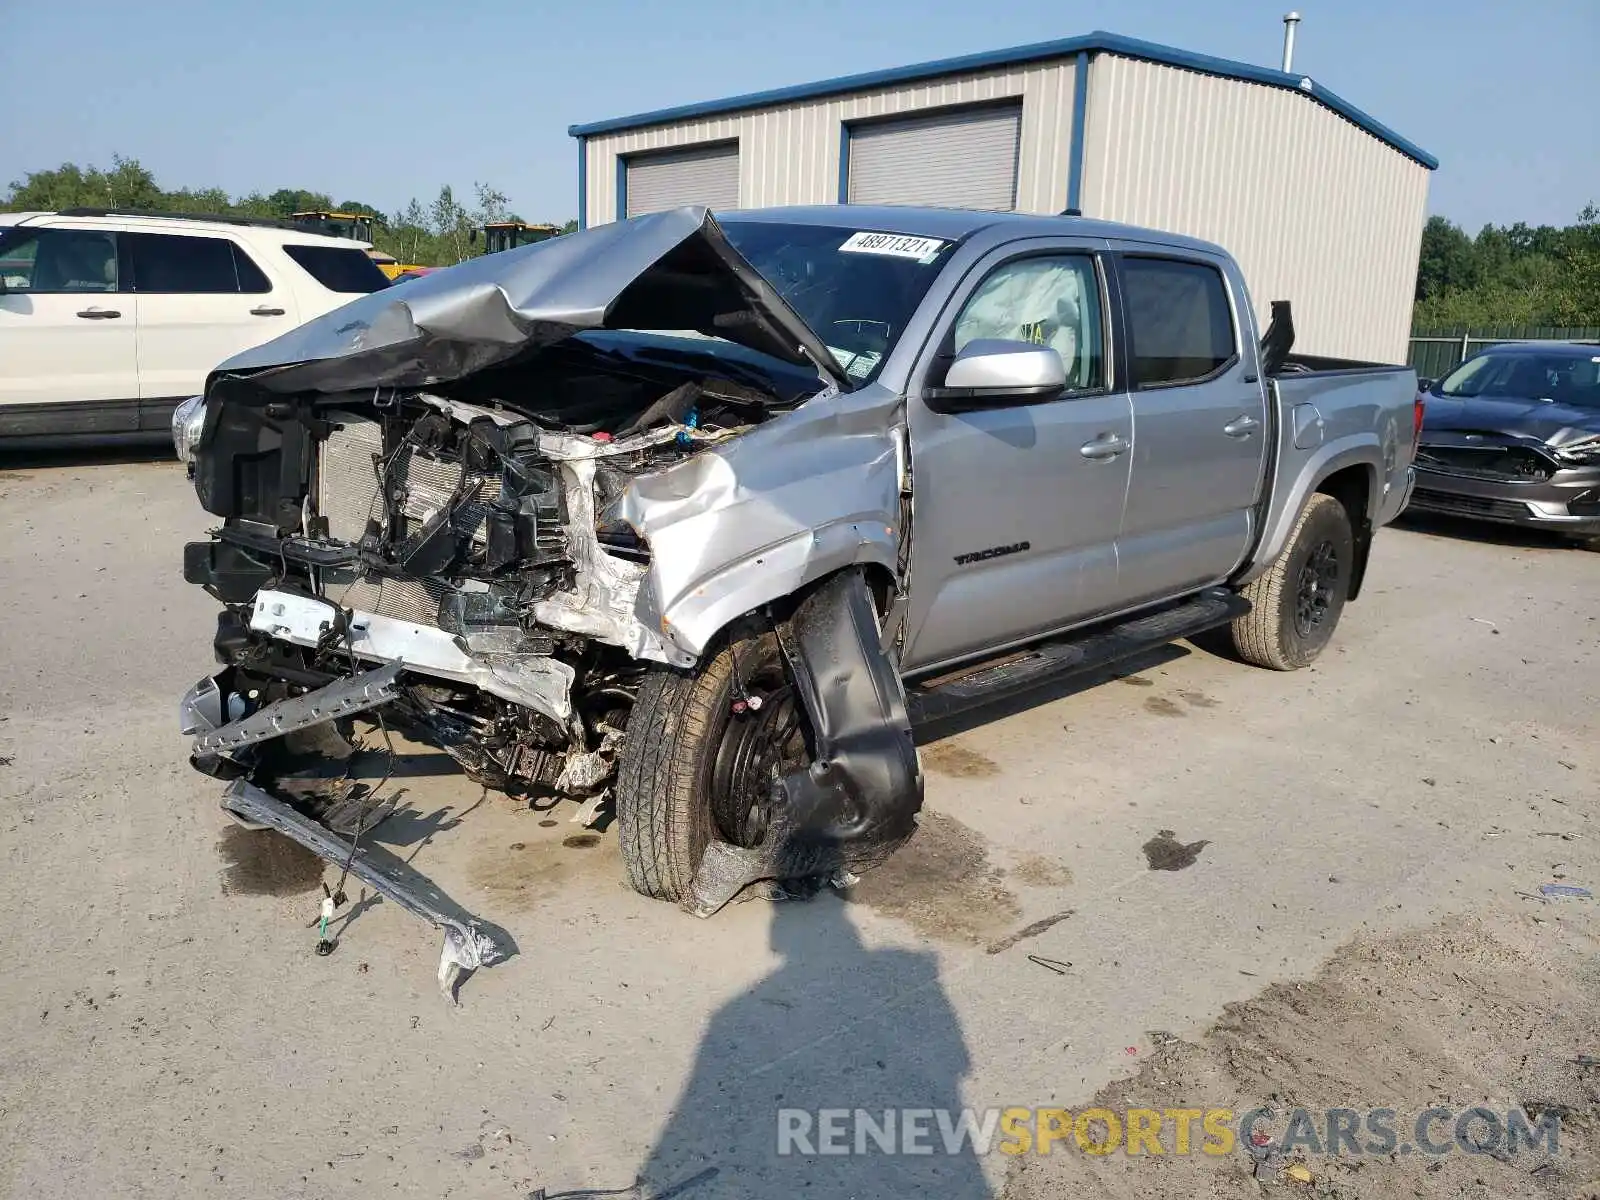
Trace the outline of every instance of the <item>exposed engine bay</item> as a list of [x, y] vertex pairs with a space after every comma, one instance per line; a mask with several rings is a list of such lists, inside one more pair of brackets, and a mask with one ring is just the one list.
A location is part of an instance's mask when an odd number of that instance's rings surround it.
[[[642, 398], [620, 420], [565, 423], [532, 418], [505, 404], [465, 401], [423, 390], [294, 398], [260, 409], [262, 428], [298, 445], [304, 489], [288, 496], [248, 495], [257, 512], [217, 529], [215, 541], [191, 545], [186, 574], [229, 605], [219, 617], [217, 655], [238, 674], [230, 716], [354, 672], [362, 662], [402, 661], [431, 680], [408, 687], [402, 707], [411, 725], [454, 756], [471, 778], [496, 788], [591, 794], [606, 785], [642, 660], [671, 661], [668, 649], [633, 614], [650, 551], [617, 510], [630, 482], [738, 435], [786, 406], [784, 400], [728, 380], [690, 379], [665, 390], [657, 372], [634, 383]], [[267, 480], [235, 459], [240, 499]]]

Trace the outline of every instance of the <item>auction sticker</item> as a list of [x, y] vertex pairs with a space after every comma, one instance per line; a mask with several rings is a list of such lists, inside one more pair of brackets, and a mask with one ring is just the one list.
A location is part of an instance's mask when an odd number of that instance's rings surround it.
[[876, 232], [862, 232], [853, 233], [840, 247], [841, 252], [874, 254], [913, 259], [923, 263], [930, 263], [947, 244], [942, 239]]

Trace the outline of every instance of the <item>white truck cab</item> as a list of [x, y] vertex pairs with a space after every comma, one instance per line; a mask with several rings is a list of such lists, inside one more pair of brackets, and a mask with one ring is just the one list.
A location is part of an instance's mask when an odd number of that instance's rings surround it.
[[240, 217], [170, 215], [84, 208], [0, 215], [0, 449], [84, 441], [158, 440], [168, 436], [174, 406], [201, 391], [208, 373], [221, 362], [389, 282], [368, 256], [366, 243], [307, 233], [288, 224]]

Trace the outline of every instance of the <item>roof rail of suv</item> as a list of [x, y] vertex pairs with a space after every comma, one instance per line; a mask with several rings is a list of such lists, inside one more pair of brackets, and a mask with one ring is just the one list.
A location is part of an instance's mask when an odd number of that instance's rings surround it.
[[287, 220], [218, 214], [93, 207], [76, 207], [60, 210], [57, 215], [76, 217], [126, 217], [174, 219], [282, 229], [299, 233], [311, 232], [306, 227]]

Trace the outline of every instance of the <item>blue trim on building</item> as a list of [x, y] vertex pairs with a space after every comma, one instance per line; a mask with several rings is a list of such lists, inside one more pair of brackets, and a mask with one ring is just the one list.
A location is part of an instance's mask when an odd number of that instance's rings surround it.
[[580, 136], [577, 140], [579, 165], [578, 180], [578, 203], [577, 226], [580, 231], [587, 228], [587, 184], [586, 139]]
[[848, 204], [849, 174], [849, 161], [851, 130], [850, 122], [840, 120], [840, 130], [838, 164], [838, 179], [837, 202], [841, 204]]
[[1079, 51], [1075, 67], [1073, 108], [1069, 150], [1066, 209], [1081, 213], [1081, 195], [1085, 146], [1086, 112], [1091, 56], [1088, 51]]
[[615, 157], [615, 209], [613, 220], [619, 221], [627, 219], [627, 161], [626, 156], [620, 154]]
[[583, 137], [853, 92], [954, 74], [1103, 52], [1191, 70], [1210, 75], [1278, 87], [1308, 95], [1432, 171], [1439, 160], [1333, 92], [1299, 75], [1246, 63], [1204, 55], [1099, 30], [1084, 36], [956, 57], [742, 95], [726, 99], [686, 105], [569, 127], [570, 136]]

